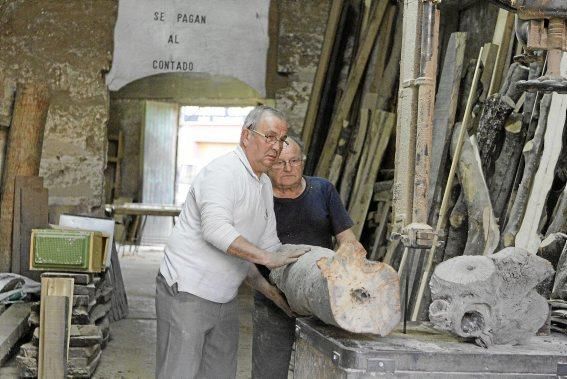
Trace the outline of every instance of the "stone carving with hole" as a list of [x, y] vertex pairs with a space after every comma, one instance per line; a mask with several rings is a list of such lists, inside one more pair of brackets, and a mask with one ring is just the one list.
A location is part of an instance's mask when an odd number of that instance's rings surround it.
[[295, 263], [272, 270], [270, 278], [285, 295], [292, 310], [299, 315], [306, 316], [312, 315], [327, 323], [355, 333], [370, 333], [384, 336], [390, 333], [400, 321], [401, 315], [399, 278], [396, 271], [387, 264], [367, 260], [364, 248], [358, 243], [346, 243], [341, 246], [336, 253], [326, 248], [304, 245], [283, 245], [284, 249], [288, 247], [310, 247], [310, 251], [304, 255]]
[[462, 256], [453, 258], [438, 265], [433, 274], [430, 283], [432, 302], [429, 308], [430, 321], [439, 329], [449, 331], [467, 339], [473, 339], [476, 344], [486, 347], [495, 344], [519, 344], [534, 335], [547, 319], [549, 311], [546, 299], [537, 293], [534, 287], [554, 274], [553, 266], [547, 261], [521, 248], [509, 247], [491, 256]]

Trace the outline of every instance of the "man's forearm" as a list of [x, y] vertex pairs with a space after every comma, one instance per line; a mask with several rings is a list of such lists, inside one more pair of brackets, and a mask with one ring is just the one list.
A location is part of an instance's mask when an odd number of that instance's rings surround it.
[[227, 250], [227, 253], [250, 262], [259, 264], [266, 265], [268, 258], [268, 253], [264, 250], [259, 248], [245, 239], [241, 236], [239, 236], [230, 244]]
[[239, 236], [228, 246], [227, 253], [250, 262], [263, 265], [271, 269], [293, 263], [297, 261], [299, 257], [310, 249], [296, 249], [285, 251], [280, 251], [277, 253], [273, 253], [260, 248], [251, 243], [241, 236]]
[[272, 287], [268, 281], [263, 277], [255, 265], [251, 263], [245, 282], [247, 284], [252, 288], [257, 290], [266, 296], [269, 288]]
[[255, 289], [265, 296], [273, 302], [286, 313], [289, 317], [293, 317], [294, 315], [289, 305], [285, 299], [280, 291], [274, 286], [269, 283], [261, 274], [257, 268], [254, 264], [250, 264], [250, 267], [247, 276], [245, 280], [246, 284]]

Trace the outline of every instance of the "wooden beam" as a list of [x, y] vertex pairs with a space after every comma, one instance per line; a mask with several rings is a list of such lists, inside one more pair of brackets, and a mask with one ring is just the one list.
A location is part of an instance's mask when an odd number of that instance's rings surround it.
[[[506, 226], [502, 235], [502, 245], [506, 247], [511, 246], [515, 246], [515, 240], [522, 224], [533, 184], [534, 178], [543, 149], [544, 137], [546, 133], [547, 123], [552, 96], [551, 94], [545, 94], [542, 98], [540, 105], [538, 125], [533, 138], [527, 142], [523, 149], [524, 159], [525, 163], [521, 181], [517, 190], [512, 207], [510, 211]], [[536, 222], [539, 224], [539, 217]]]
[[[500, 233], [497, 221], [494, 215], [490, 199], [488, 188], [483, 174], [482, 165], [475, 138], [471, 137], [465, 136], [459, 161], [459, 169], [458, 174], [467, 211], [469, 223], [467, 242], [462, 255], [490, 255], [494, 253], [498, 245], [500, 237]], [[454, 152], [455, 147], [451, 146]]]
[[364, 146], [364, 142], [366, 138], [369, 121], [370, 108], [368, 109], [363, 107], [360, 112], [359, 123], [354, 137], [354, 141], [347, 157], [347, 159], [340, 188], [340, 196], [342, 201], [345, 206], [348, 206], [349, 201], [351, 194], [351, 190], [353, 187], [353, 183], [356, 177], [356, 168], [360, 160]]
[[346, 89], [341, 98], [334, 118], [331, 124], [325, 143], [325, 147], [319, 159], [316, 171], [316, 176], [328, 177], [333, 159], [344, 121], [348, 121], [349, 114], [368, 62], [377, 34], [380, 25], [383, 19], [388, 1], [380, 1], [376, 5], [366, 34], [355, 59], [353, 68], [350, 73], [346, 85]]
[[375, 238], [372, 249], [369, 256], [369, 260], [377, 260], [381, 257], [378, 257], [378, 248], [383, 242], [387, 224], [387, 220], [390, 213], [391, 204], [391, 200], [387, 200], [386, 202], [382, 203], [381, 211], [379, 215], [379, 219], [375, 234]]
[[368, 142], [369, 150], [368, 159], [361, 174], [360, 186], [353, 195], [349, 209], [349, 213], [354, 223], [352, 230], [357, 238], [360, 238], [370, 203], [372, 199], [374, 185], [386, 149], [388, 145], [395, 122], [395, 114], [381, 111], [376, 111], [376, 119], [377, 135]]
[[510, 46], [511, 38], [514, 28], [515, 15], [514, 14], [503, 9], [500, 9], [499, 11], [492, 42], [493, 43], [499, 46], [498, 53], [497, 55], [493, 74], [489, 89], [489, 96], [499, 91], [504, 71], [508, 64], [507, 59]]
[[[71, 311], [74, 282], [74, 278], [64, 278], [42, 277], [41, 284], [40, 329], [38, 367], [38, 378], [54, 378], [62, 376], [50, 376], [51, 372], [46, 371], [52, 368], [50, 360], [55, 360], [62, 357], [66, 363], [70, 337], [72, 309]], [[60, 317], [64, 308], [65, 324], [64, 347], [65, 357], [52, 356], [51, 352], [52, 346], [48, 344], [51, 324], [52, 321], [58, 326], [62, 325]], [[61, 346], [53, 346], [53, 348], [58, 354], [62, 354]], [[62, 301], [66, 304], [62, 310]], [[59, 339], [59, 329], [57, 336]], [[60, 300], [62, 297], [67, 299]]]
[[[547, 126], [544, 139], [542, 156], [539, 161], [539, 165], [532, 184], [528, 202], [521, 225], [515, 240], [515, 246], [523, 248], [533, 253], [536, 252], [541, 242], [539, 235], [539, 227], [541, 218], [546, 204], [547, 196], [554, 180], [555, 169], [562, 147], [563, 138], [562, 137], [566, 119], [567, 105], [567, 95], [563, 94], [553, 93], [547, 121]], [[561, 63], [561, 75], [567, 75], [567, 54], [564, 53]]]
[[390, 45], [390, 40], [394, 31], [397, 10], [397, 6], [391, 4], [386, 11], [385, 20], [381, 25], [378, 34], [377, 41], [375, 45], [375, 48], [379, 49], [374, 66], [373, 76], [369, 92], [376, 94], [382, 80], [388, 59], [393, 54], [388, 54]]
[[467, 33], [452, 33], [449, 41], [441, 75], [435, 105], [433, 128], [430, 177], [428, 201], [430, 205], [431, 212], [438, 212], [437, 208], [434, 204], [440, 204], [443, 188], [443, 181], [446, 176], [445, 169], [448, 159], [448, 155], [450, 143], [450, 138], [455, 120], [457, 105], [463, 67]]
[[492, 43], [486, 43], [483, 47], [483, 53], [481, 59], [483, 67], [482, 74], [480, 80], [480, 87], [483, 89], [479, 97], [479, 101], [483, 101], [490, 96], [490, 88], [495, 72], [499, 49], [499, 45]]
[[40, 355], [42, 358], [42, 364], [38, 366], [38, 379], [63, 379], [67, 377], [68, 336], [70, 326], [70, 322], [68, 325], [68, 313], [71, 309], [69, 302], [70, 298], [65, 296], [53, 296], [49, 295], [42, 299], [42, 304], [41, 306], [44, 310], [44, 318], [40, 324]]
[[31, 229], [44, 228], [48, 226], [48, 191], [43, 186], [43, 178], [34, 176], [18, 176], [15, 180], [14, 211], [12, 250], [11, 272], [28, 277], [36, 281], [40, 281], [41, 272], [29, 270], [29, 260], [31, 236]]
[[109, 314], [109, 319], [112, 321], [118, 321], [127, 317], [128, 311], [128, 305], [126, 293], [121, 270], [120, 261], [119, 261], [115, 243], [113, 243], [111, 255], [111, 265], [106, 274], [109, 282], [113, 289], [111, 297], [111, 310]]
[[403, 17], [400, 16], [400, 11], [398, 14], [394, 28], [393, 44], [389, 54], [388, 61], [385, 67], [382, 75], [379, 79], [376, 92], [378, 97], [376, 104], [376, 109], [391, 112], [395, 111], [392, 99], [397, 98], [398, 92], [401, 54]]
[[9, 133], [9, 140], [2, 186], [0, 217], [0, 272], [9, 272], [11, 267], [14, 193], [15, 176], [38, 176], [42, 148], [45, 123], [49, 106], [49, 95], [47, 86], [40, 84], [29, 84], [18, 88], [12, 123]]
[[302, 133], [302, 137], [305, 147], [305, 155], [308, 152], [310, 145], [317, 115], [317, 111], [319, 107], [325, 81], [325, 77], [327, 74], [331, 55], [335, 41], [335, 37], [344, 5], [344, 0], [333, 0], [329, 14], [319, 62], [316, 72], [305, 118]]

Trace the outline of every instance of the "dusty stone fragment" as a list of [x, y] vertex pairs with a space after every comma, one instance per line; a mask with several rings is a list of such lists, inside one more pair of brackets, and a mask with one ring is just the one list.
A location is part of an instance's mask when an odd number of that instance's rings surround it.
[[328, 324], [334, 325], [351, 332], [387, 335], [399, 323], [401, 315], [399, 293], [399, 278], [395, 270], [383, 263], [366, 260], [366, 252], [361, 245], [345, 244], [335, 253], [328, 249], [309, 245], [311, 251], [304, 255], [295, 263], [272, 271], [270, 278], [284, 293], [293, 311], [302, 316], [313, 315]]
[[430, 320], [436, 328], [449, 331], [462, 337], [474, 339], [475, 343], [485, 347], [495, 344], [519, 344], [535, 334], [546, 321], [549, 311], [547, 300], [536, 291], [537, 285], [553, 276], [554, 270], [549, 262], [521, 248], [510, 247], [490, 256], [462, 256], [451, 259], [438, 265], [433, 274], [430, 283], [432, 302], [429, 309]]

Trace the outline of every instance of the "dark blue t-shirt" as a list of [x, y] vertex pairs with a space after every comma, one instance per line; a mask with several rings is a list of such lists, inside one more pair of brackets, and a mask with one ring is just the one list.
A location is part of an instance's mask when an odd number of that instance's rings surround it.
[[[305, 244], [324, 247], [329, 249], [333, 248], [332, 237], [352, 227], [353, 222], [342, 203], [339, 195], [332, 183], [323, 178], [305, 176], [306, 187], [303, 193], [295, 199], [279, 198], [274, 197], [274, 208], [277, 224], [277, 233], [280, 240], [283, 244]], [[260, 272], [267, 278], [270, 271], [264, 266], [258, 265]]]

